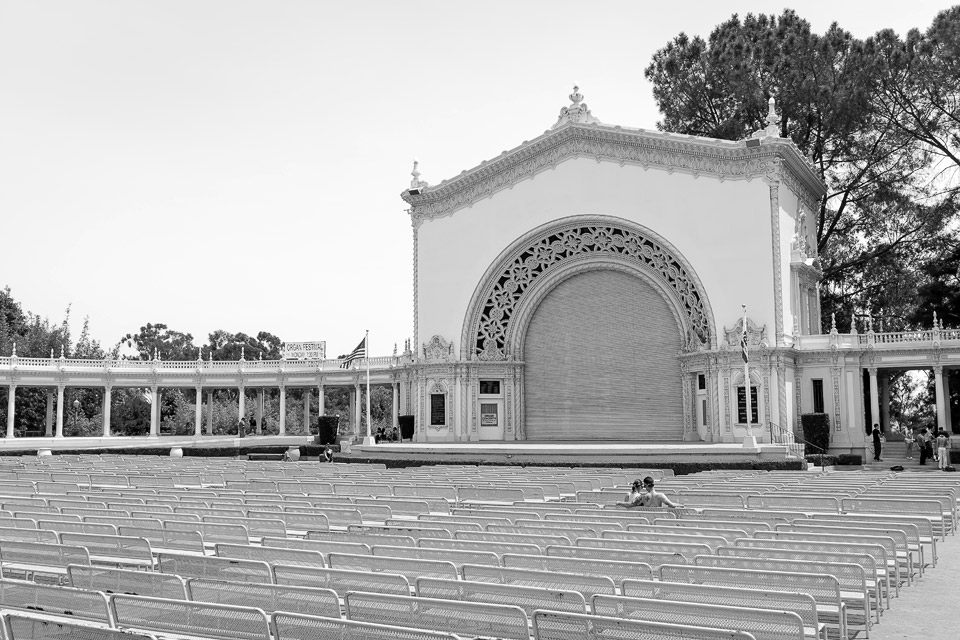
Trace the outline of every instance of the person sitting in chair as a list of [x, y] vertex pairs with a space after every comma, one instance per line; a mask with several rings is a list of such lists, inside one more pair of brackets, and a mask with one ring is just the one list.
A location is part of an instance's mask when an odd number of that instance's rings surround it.
[[632, 486], [633, 492], [628, 496], [628, 502], [618, 502], [617, 505], [627, 508], [642, 507], [662, 507], [664, 506], [675, 509], [681, 506], [671, 501], [666, 495], [655, 490], [655, 482], [652, 477], [648, 476], [643, 479], [642, 485], [644, 491], [634, 498], [634, 494], [638, 491], [638, 486], [639, 480], [635, 480]]

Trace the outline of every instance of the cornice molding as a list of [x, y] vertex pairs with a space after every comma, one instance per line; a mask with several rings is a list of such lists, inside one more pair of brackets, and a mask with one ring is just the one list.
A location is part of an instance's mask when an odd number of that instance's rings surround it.
[[596, 160], [626, 164], [724, 180], [751, 180], [757, 178], [773, 183], [784, 182], [812, 211], [826, 188], [803, 158], [793, 143], [786, 139], [765, 137], [758, 146], [747, 147], [744, 141], [736, 142], [596, 124], [567, 123], [538, 137], [437, 185], [412, 192], [408, 189], [400, 195], [410, 206], [411, 222], [416, 228], [426, 220], [447, 216], [539, 173], [556, 167], [563, 161], [574, 158], [591, 158]]

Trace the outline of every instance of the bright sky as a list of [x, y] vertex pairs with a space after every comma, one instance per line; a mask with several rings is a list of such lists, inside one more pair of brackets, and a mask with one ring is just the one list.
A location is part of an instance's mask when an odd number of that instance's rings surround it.
[[92, 334], [107, 347], [147, 322], [163, 322], [203, 343], [211, 330], [273, 333], [288, 341], [327, 340], [328, 356], [351, 351], [369, 328], [372, 355], [386, 355], [412, 333], [412, 231], [400, 193], [409, 183], [412, 158], [418, 157], [423, 179], [435, 184], [542, 133], [553, 124], [575, 81], [595, 116], [609, 124], [653, 128], [659, 116], [643, 72], [654, 51], [681, 32], [704, 36], [733, 13], [778, 13], [790, 5], [821, 34], [834, 20], [860, 38], [890, 26], [903, 35], [910, 27], [926, 28], [946, 3], [925, 1], [869, 3], [829, 0], [652, 3], [629, 0], [337, 1], [327, 0], [0, 0], [0, 287], [8, 284], [24, 308], [59, 322], [70, 303], [76, 337], [84, 316], [90, 316]]

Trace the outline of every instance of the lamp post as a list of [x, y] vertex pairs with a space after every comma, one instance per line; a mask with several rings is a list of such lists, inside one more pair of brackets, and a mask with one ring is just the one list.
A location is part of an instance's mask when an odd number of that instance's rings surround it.
[[73, 420], [73, 424], [74, 432], [76, 432], [78, 421], [78, 414], [80, 406], [80, 402], [79, 399], [74, 399], [73, 403], [74, 413]]

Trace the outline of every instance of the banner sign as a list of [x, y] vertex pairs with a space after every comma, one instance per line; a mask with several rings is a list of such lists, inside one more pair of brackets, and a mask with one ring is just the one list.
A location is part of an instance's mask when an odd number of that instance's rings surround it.
[[294, 342], [282, 344], [282, 360], [323, 360], [326, 356], [326, 345], [325, 341], [316, 341], [314, 342]]

